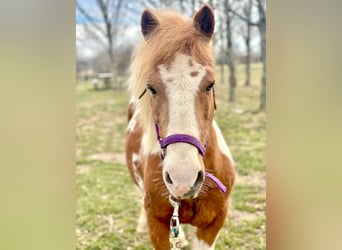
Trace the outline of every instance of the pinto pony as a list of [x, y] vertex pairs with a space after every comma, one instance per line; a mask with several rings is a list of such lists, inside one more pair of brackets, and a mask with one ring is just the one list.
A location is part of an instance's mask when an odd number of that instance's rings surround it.
[[153, 247], [158, 250], [170, 249], [170, 220], [175, 212], [172, 201], [178, 204], [176, 215], [180, 223], [189, 224], [197, 228], [193, 241], [193, 250], [214, 249], [216, 239], [225, 222], [228, 212], [228, 200], [235, 178], [234, 162], [220, 130], [213, 118], [216, 106], [214, 89], [215, 77], [215, 68], [211, 42], [215, 23], [213, 11], [208, 5], [205, 5], [189, 20], [174, 12], [145, 10], [141, 17], [141, 29], [144, 39], [136, 51], [132, 66], [132, 71], [129, 83], [131, 98], [128, 110], [128, 123], [126, 142], [126, 158], [129, 171], [134, 181], [144, 194], [144, 207], [140, 222], [145, 221]]

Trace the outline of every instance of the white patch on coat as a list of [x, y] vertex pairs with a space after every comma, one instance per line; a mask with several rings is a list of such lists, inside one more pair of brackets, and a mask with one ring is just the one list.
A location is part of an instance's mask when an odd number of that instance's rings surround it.
[[138, 233], [147, 233], [148, 231], [146, 216], [145, 207], [144, 209], [143, 201], [144, 197], [141, 201], [141, 209], [140, 216], [138, 221], [137, 230]]
[[129, 104], [132, 104], [136, 102], [136, 100], [135, 96], [132, 96], [130, 99]]
[[134, 112], [134, 113], [131, 119], [128, 124], [127, 130], [128, 132], [132, 132], [134, 129], [137, 122], [137, 116], [138, 116], [137, 112]]
[[221, 152], [225, 155], [233, 162], [234, 162], [231, 152], [222, 134], [221, 130], [215, 120], [213, 120], [213, 125], [217, 139], [219, 148]]
[[188, 239], [187, 241], [186, 236], [182, 226], [180, 224], [179, 226], [179, 234], [178, 238], [179, 237], [181, 242], [181, 246], [184, 247], [188, 246], [189, 244]]
[[208, 245], [205, 241], [201, 240], [196, 237], [195, 237], [193, 242], [192, 249], [195, 250], [214, 250], [215, 248], [215, 243], [211, 246]]
[[141, 144], [141, 152], [143, 156], [150, 155], [159, 154], [161, 150], [156, 135], [152, 135], [153, 140], [151, 142], [151, 133], [145, 132], [143, 133]]
[[[201, 82], [206, 73], [206, 68], [187, 55], [178, 53], [172, 63], [168, 68], [164, 65], [160, 65], [158, 66], [161, 78], [165, 88], [169, 104], [169, 123], [167, 129], [167, 135], [180, 134], [187, 134], [199, 138], [200, 134], [198, 126], [195, 108], [195, 100]], [[167, 151], [167, 155], [164, 161], [164, 170], [169, 172], [172, 168], [172, 177], [181, 181], [184, 188], [187, 188], [185, 186], [191, 187], [197, 178], [197, 174], [201, 167], [198, 157], [198, 149], [191, 145], [184, 143], [176, 143], [168, 146]], [[195, 76], [191, 76], [192, 72], [196, 72]]]
[[133, 131], [137, 122], [137, 119], [138, 113], [135, 106], [136, 106], [136, 100], [135, 96], [133, 96], [130, 98], [129, 105], [130, 107], [131, 105], [134, 111], [133, 115], [131, 119], [128, 124], [127, 130], [125, 131], [129, 132]]
[[216, 243], [217, 239], [219, 236], [220, 232], [219, 231], [212, 245], [211, 246], [207, 243], [201, 239], [198, 239], [196, 235], [196, 232], [197, 228], [193, 226], [191, 226], [190, 229], [190, 233], [191, 237], [193, 240], [192, 244], [192, 248], [190, 249], [197, 250], [214, 250], [215, 248]]
[[138, 187], [142, 190], [144, 190], [144, 186], [143, 181], [141, 177], [137, 168], [138, 168], [138, 164], [141, 160], [139, 155], [135, 153], [133, 153], [132, 156], [133, 171], [134, 175], [134, 179], [136, 180]]

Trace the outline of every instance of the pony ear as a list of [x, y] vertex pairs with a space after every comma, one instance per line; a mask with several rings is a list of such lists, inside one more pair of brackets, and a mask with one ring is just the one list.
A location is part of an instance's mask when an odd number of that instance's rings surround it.
[[205, 4], [204, 4], [200, 10], [198, 11], [194, 17], [193, 24], [195, 28], [199, 31], [206, 37], [210, 39], [211, 39], [214, 32], [215, 20], [213, 11], [209, 5]]
[[142, 14], [141, 19], [141, 30], [143, 35], [146, 41], [148, 35], [152, 33], [159, 24], [158, 20], [150, 10], [146, 9]]

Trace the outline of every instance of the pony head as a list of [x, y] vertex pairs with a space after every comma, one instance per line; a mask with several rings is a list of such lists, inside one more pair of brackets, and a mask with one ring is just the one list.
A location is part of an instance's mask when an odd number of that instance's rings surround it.
[[[140, 117], [146, 132], [142, 140], [142, 150], [147, 154], [155, 154], [160, 152], [160, 147], [156, 134], [160, 134], [162, 138], [172, 135], [185, 134], [194, 138], [202, 144], [206, 145], [214, 114], [215, 104], [213, 88], [215, 82], [214, 71], [214, 62], [211, 44], [215, 24], [213, 11], [208, 5], [204, 5], [191, 19], [186, 19], [178, 14], [171, 12], [156, 12], [146, 9], [141, 16], [141, 29], [144, 39], [134, 59], [130, 87], [134, 97], [138, 97], [146, 88], [149, 93], [136, 102]], [[204, 156], [200, 154], [198, 148], [188, 143], [177, 142], [168, 145], [164, 150], [165, 156], [162, 169], [164, 182], [170, 194], [179, 199], [191, 199], [198, 196], [205, 178]], [[155, 124], [158, 124], [159, 132], [155, 132]]]

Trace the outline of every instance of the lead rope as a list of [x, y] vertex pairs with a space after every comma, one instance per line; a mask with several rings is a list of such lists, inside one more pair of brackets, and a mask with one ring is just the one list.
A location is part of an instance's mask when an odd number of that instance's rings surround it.
[[174, 201], [171, 196], [170, 194], [169, 197], [169, 202], [172, 206], [173, 208], [173, 212], [172, 216], [170, 220], [170, 233], [169, 238], [170, 246], [170, 250], [178, 250], [182, 249], [181, 241], [179, 237], [179, 208], [180, 204], [178, 201]]

